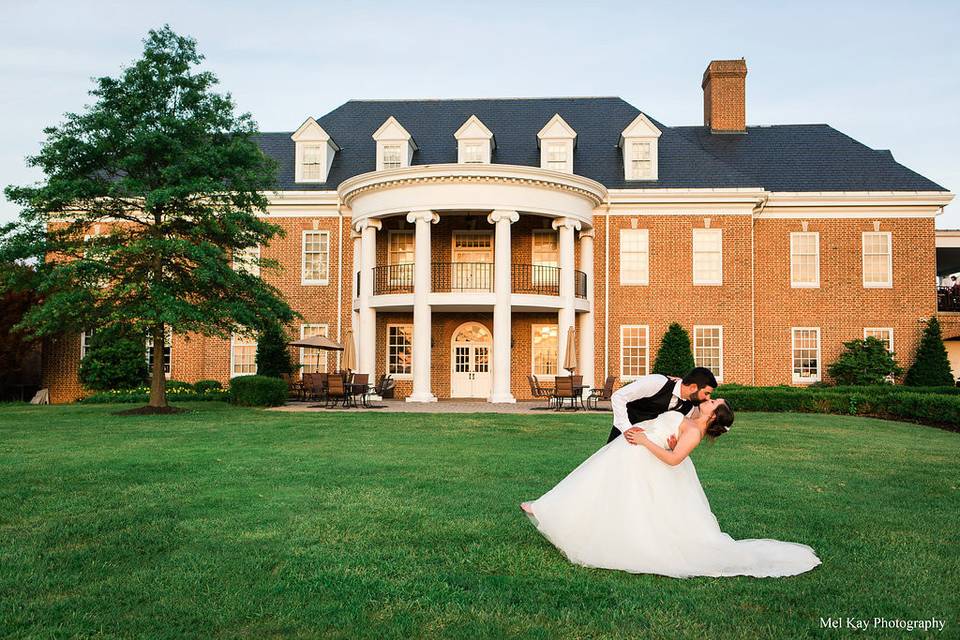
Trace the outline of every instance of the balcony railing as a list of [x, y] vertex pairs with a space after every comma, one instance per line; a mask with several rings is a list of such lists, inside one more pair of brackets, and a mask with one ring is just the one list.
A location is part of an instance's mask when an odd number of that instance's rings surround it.
[[938, 311], [945, 312], [960, 312], [960, 290], [956, 290], [951, 287], [938, 287]]
[[[431, 264], [431, 292], [494, 292], [494, 265], [490, 263], [469, 263], [446, 262]], [[546, 265], [511, 264], [512, 293], [560, 296], [560, 268]], [[414, 292], [414, 263], [395, 264], [374, 267], [374, 295], [407, 294]], [[581, 271], [574, 271], [575, 297], [587, 298], [587, 274]]]

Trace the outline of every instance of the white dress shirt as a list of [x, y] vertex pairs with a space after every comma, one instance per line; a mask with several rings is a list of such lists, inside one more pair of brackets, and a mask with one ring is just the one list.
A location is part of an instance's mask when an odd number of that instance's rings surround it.
[[[631, 401], [655, 395], [669, 380], [666, 376], [659, 374], [652, 374], [640, 377], [613, 393], [611, 397], [611, 404], [614, 417], [614, 425], [621, 433], [628, 429], [632, 426], [629, 420], [626, 405]], [[671, 398], [667, 411], [678, 407], [682, 401], [680, 394], [681, 381], [677, 381], [673, 389]], [[692, 413], [693, 408], [687, 414]]]

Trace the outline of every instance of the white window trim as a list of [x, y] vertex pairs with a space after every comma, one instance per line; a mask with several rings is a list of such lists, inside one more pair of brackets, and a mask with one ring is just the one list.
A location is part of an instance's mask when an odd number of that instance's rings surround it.
[[[792, 288], [820, 288], [820, 236], [819, 232], [790, 232], [790, 275]], [[812, 282], [799, 282], [795, 280], [794, 265], [794, 255], [793, 246], [794, 236], [813, 235], [815, 238], [816, 251], [815, 255], [816, 259], [815, 266], [815, 280]]]
[[[493, 264], [495, 260], [494, 234], [493, 230], [482, 230], [458, 229], [451, 232], [451, 243], [450, 247], [451, 253], [451, 261], [457, 250], [456, 241], [458, 236], [470, 235], [479, 236], [485, 236], [490, 238], [490, 245], [488, 254], [489, 258], [488, 263]], [[480, 254], [480, 251], [475, 252]]]
[[[620, 229], [619, 242], [620, 263], [619, 270], [620, 284], [627, 286], [649, 286], [650, 256], [649, 229]], [[623, 240], [625, 232], [641, 232], [646, 240], [646, 278], [634, 280], [629, 280], [625, 279], [623, 265], [624, 254], [623, 253]]]
[[[864, 231], [861, 235], [861, 263], [862, 283], [864, 288], [893, 288], [892, 264], [893, 260], [892, 239], [892, 232]], [[873, 283], [866, 282], [866, 254], [865, 247], [867, 235], [885, 235], [887, 238], [887, 254], [888, 258], [887, 267], [887, 277], [885, 282]]]
[[696, 362], [696, 348], [697, 350], [696, 334], [698, 329], [715, 329], [719, 330], [719, 365], [718, 370], [712, 370], [718, 382], [723, 381], [724, 359], [724, 331], [722, 325], [693, 325], [693, 354]]
[[[171, 379], [174, 367], [173, 365], [174, 361], [173, 357], [174, 353], [172, 348], [173, 338], [172, 330], [167, 326], [165, 330], [164, 346], [170, 350], [170, 370], [164, 374], [166, 379]], [[147, 337], [145, 341], [146, 361], [149, 368], [152, 349], [152, 338]], [[149, 373], [152, 377], [152, 369], [150, 369]]]
[[[691, 258], [692, 280], [693, 285], [700, 286], [722, 286], [723, 282], [723, 259], [724, 257], [722, 229], [706, 228], [693, 228], [691, 238]], [[695, 257], [696, 253], [694, 250], [695, 238], [698, 234], [702, 234], [705, 232], [719, 235], [720, 241], [719, 245], [720, 247], [719, 253], [720, 255], [719, 268], [715, 279], [706, 280], [698, 278], [695, 262]]]
[[[232, 263], [232, 267], [236, 270], [243, 270], [250, 274], [258, 277], [261, 275], [259, 261], [261, 257], [261, 245], [256, 245], [234, 253], [234, 257]], [[242, 264], [237, 262], [237, 253], [242, 254], [246, 253], [258, 262], [255, 264]]]
[[[319, 230], [310, 229], [302, 231], [301, 242], [301, 285], [324, 286], [329, 284], [331, 249], [330, 232], [327, 230]], [[305, 277], [306, 271], [306, 235], [316, 233], [325, 235], [327, 239], [326, 264], [325, 270], [327, 274], [327, 278], [323, 279], [308, 279]]]
[[384, 372], [395, 380], [413, 380], [412, 367], [411, 362], [411, 373], [407, 374], [399, 374], [390, 372], [390, 329], [396, 327], [409, 327], [410, 331], [410, 338], [411, 358], [412, 356], [413, 334], [413, 323], [391, 323], [386, 325], [385, 334], [385, 353]]
[[[312, 335], [323, 335], [329, 338], [329, 325], [326, 323], [301, 323], [300, 328], [300, 338], [302, 341], [305, 337], [305, 331], [308, 327], [312, 328], [314, 327], [323, 329], [325, 333]], [[305, 361], [306, 349], [300, 346], [299, 351], [299, 366], [300, 379], [303, 380], [304, 369]], [[327, 370], [330, 371], [329, 360], [329, 352], [324, 351], [323, 355], [326, 360]], [[310, 350], [318, 353], [322, 350], [312, 349]]]
[[863, 337], [864, 341], [867, 337], [867, 331], [885, 331], [889, 332], [890, 338], [889, 350], [891, 353], [895, 353], [894, 342], [894, 329], [891, 327], [864, 327], [863, 332]]
[[[574, 143], [574, 139], [544, 139], [541, 143], [541, 168], [566, 173], [573, 173], [573, 163]], [[563, 148], [566, 157], [562, 168], [556, 167], [551, 167], [550, 152], [550, 147], [555, 145]]]
[[88, 348], [87, 343], [90, 335], [92, 335], [93, 331], [89, 332], [84, 331], [80, 333], [80, 360], [82, 361], [86, 354], [87, 348]]
[[[810, 384], [821, 381], [822, 377], [823, 368], [821, 344], [821, 331], [819, 327], [811, 327], [791, 327], [790, 361], [792, 381], [798, 384]], [[794, 366], [795, 336], [796, 331], [815, 331], [817, 340], [816, 352], [817, 366], [817, 374], [813, 377], [805, 377], [799, 376], [795, 373]]]
[[631, 374], [626, 374], [624, 370], [624, 330], [641, 328], [645, 330], [646, 334], [646, 350], [644, 370], [648, 375], [650, 372], [650, 352], [651, 348], [650, 341], [650, 330], [649, 325], [620, 325], [620, 332], [619, 358], [620, 366], [620, 379], [626, 381], [632, 381], [642, 376]]
[[[550, 323], [537, 323], [531, 325], [530, 373], [539, 379], [548, 380], [555, 380], [561, 369], [561, 363], [559, 359], [560, 353], [560, 332], [558, 324]], [[535, 372], [535, 358], [534, 341], [533, 339], [537, 332], [537, 329], [543, 327], [557, 327], [557, 374], [540, 374]]]
[[[534, 265], [551, 266], [555, 266], [559, 267], [559, 239], [557, 231], [550, 229], [533, 229], [531, 235], [531, 263]], [[537, 249], [537, 236], [542, 237], [550, 237], [556, 240], [555, 265], [546, 265], [546, 263], [536, 261], [535, 255], [539, 253]]]
[[[235, 354], [234, 347], [238, 336], [232, 333], [230, 343], [230, 378], [241, 377], [249, 375], [257, 375], [256, 369], [253, 373], [235, 373]], [[256, 340], [250, 340], [254, 345], [258, 345]], [[254, 359], [254, 368], [258, 368]]]
[[413, 243], [415, 248], [415, 232], [411, 230], [388, 230], [387, 247], [387, 265], [406, 264], [411, 264], [409, 263], [398, 263], [394, 261], [394, 252], [392, 251], [393, 245], [393, 238], [396, 236], [408, 236], [413, 238]]

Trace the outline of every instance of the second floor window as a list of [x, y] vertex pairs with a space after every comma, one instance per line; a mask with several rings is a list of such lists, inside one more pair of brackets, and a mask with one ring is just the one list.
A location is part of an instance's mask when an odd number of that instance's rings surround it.
[[260, 271], [259, 261], [260, 257], [260, 246], [251, 246], [234, 252], [233, 268], [238, 271], [243, 270], [253, 275], [260, 276]]
[[693, 251], [693, 285], [722, 285], [722, 229], [693, 229], [692, 247]]
[[791, 287], [819, 287], [819, 232], [796, 232], [790, 234], [791, 266]]
[[862, 239], [863, 287], [892, 287], [892, 257], [891, 232], [863, 232]]
[[649, 281], [649, 234], [647, 229], [620, 229], [620, 283], [627, 285], [647, 285]]
[[327, 284], [329, 277], [329, 233], [325, 231], [304, 231], [302, 245], [302, 284]]
[[395, 265], [413, 263], [414, 260], [415, 239], [413, 231], [392, 231], [389, 233], [388, 256], [388, 264]]
[[402, 166], [401, 157], [401, 145], [388, 144], [383, 146], [383, 169], [399, 168]]
[[532, 280], [535, 285], [544, 285], [559, 284], [559, 274], [557, 270], [559, 259], [558, 232], [551, 230], [535, 230], [532, 235]]
[[302, 170], [302, 179], [305, 181], [318, 181], [324, 179], [324, 172], [325, 152], [324, 147], [326, 143], [303, 143]]

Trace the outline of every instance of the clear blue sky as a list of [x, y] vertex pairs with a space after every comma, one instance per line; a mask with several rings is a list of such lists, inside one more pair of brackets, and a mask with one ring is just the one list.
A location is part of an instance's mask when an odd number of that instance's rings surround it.
[[[309, 115], [320, 116], [350, 98], [381, 98], [618, 95], [669, 126], [702, 123], [701, 75], [709, 59], [746, 57], [748, 124], [827, 123], [876, 149], [891, 149], [898, 161], [956, 192], [960, 183], [960, 2], [637, 2], [348, 2], [66, 2], [0, 1], [0, 184], [28, 184], [40, 176], [25, 167], [23, 157], [37, 151], [44, 127], [59, 122], [64, 112], [83, 108], [93, 76], [116, 75], [122, 65], [138, 57], [147, 30], [168, 23], [179, 32], [196, 38], [210, 68], [243, 110], [252, 112], [262, 130], [293, 131]], [[954, 204], [938, 220], [938, 228], [960, 228], [960, 204]], [[15, 218], [15, 206], [0, 200], [0, 223]]]

